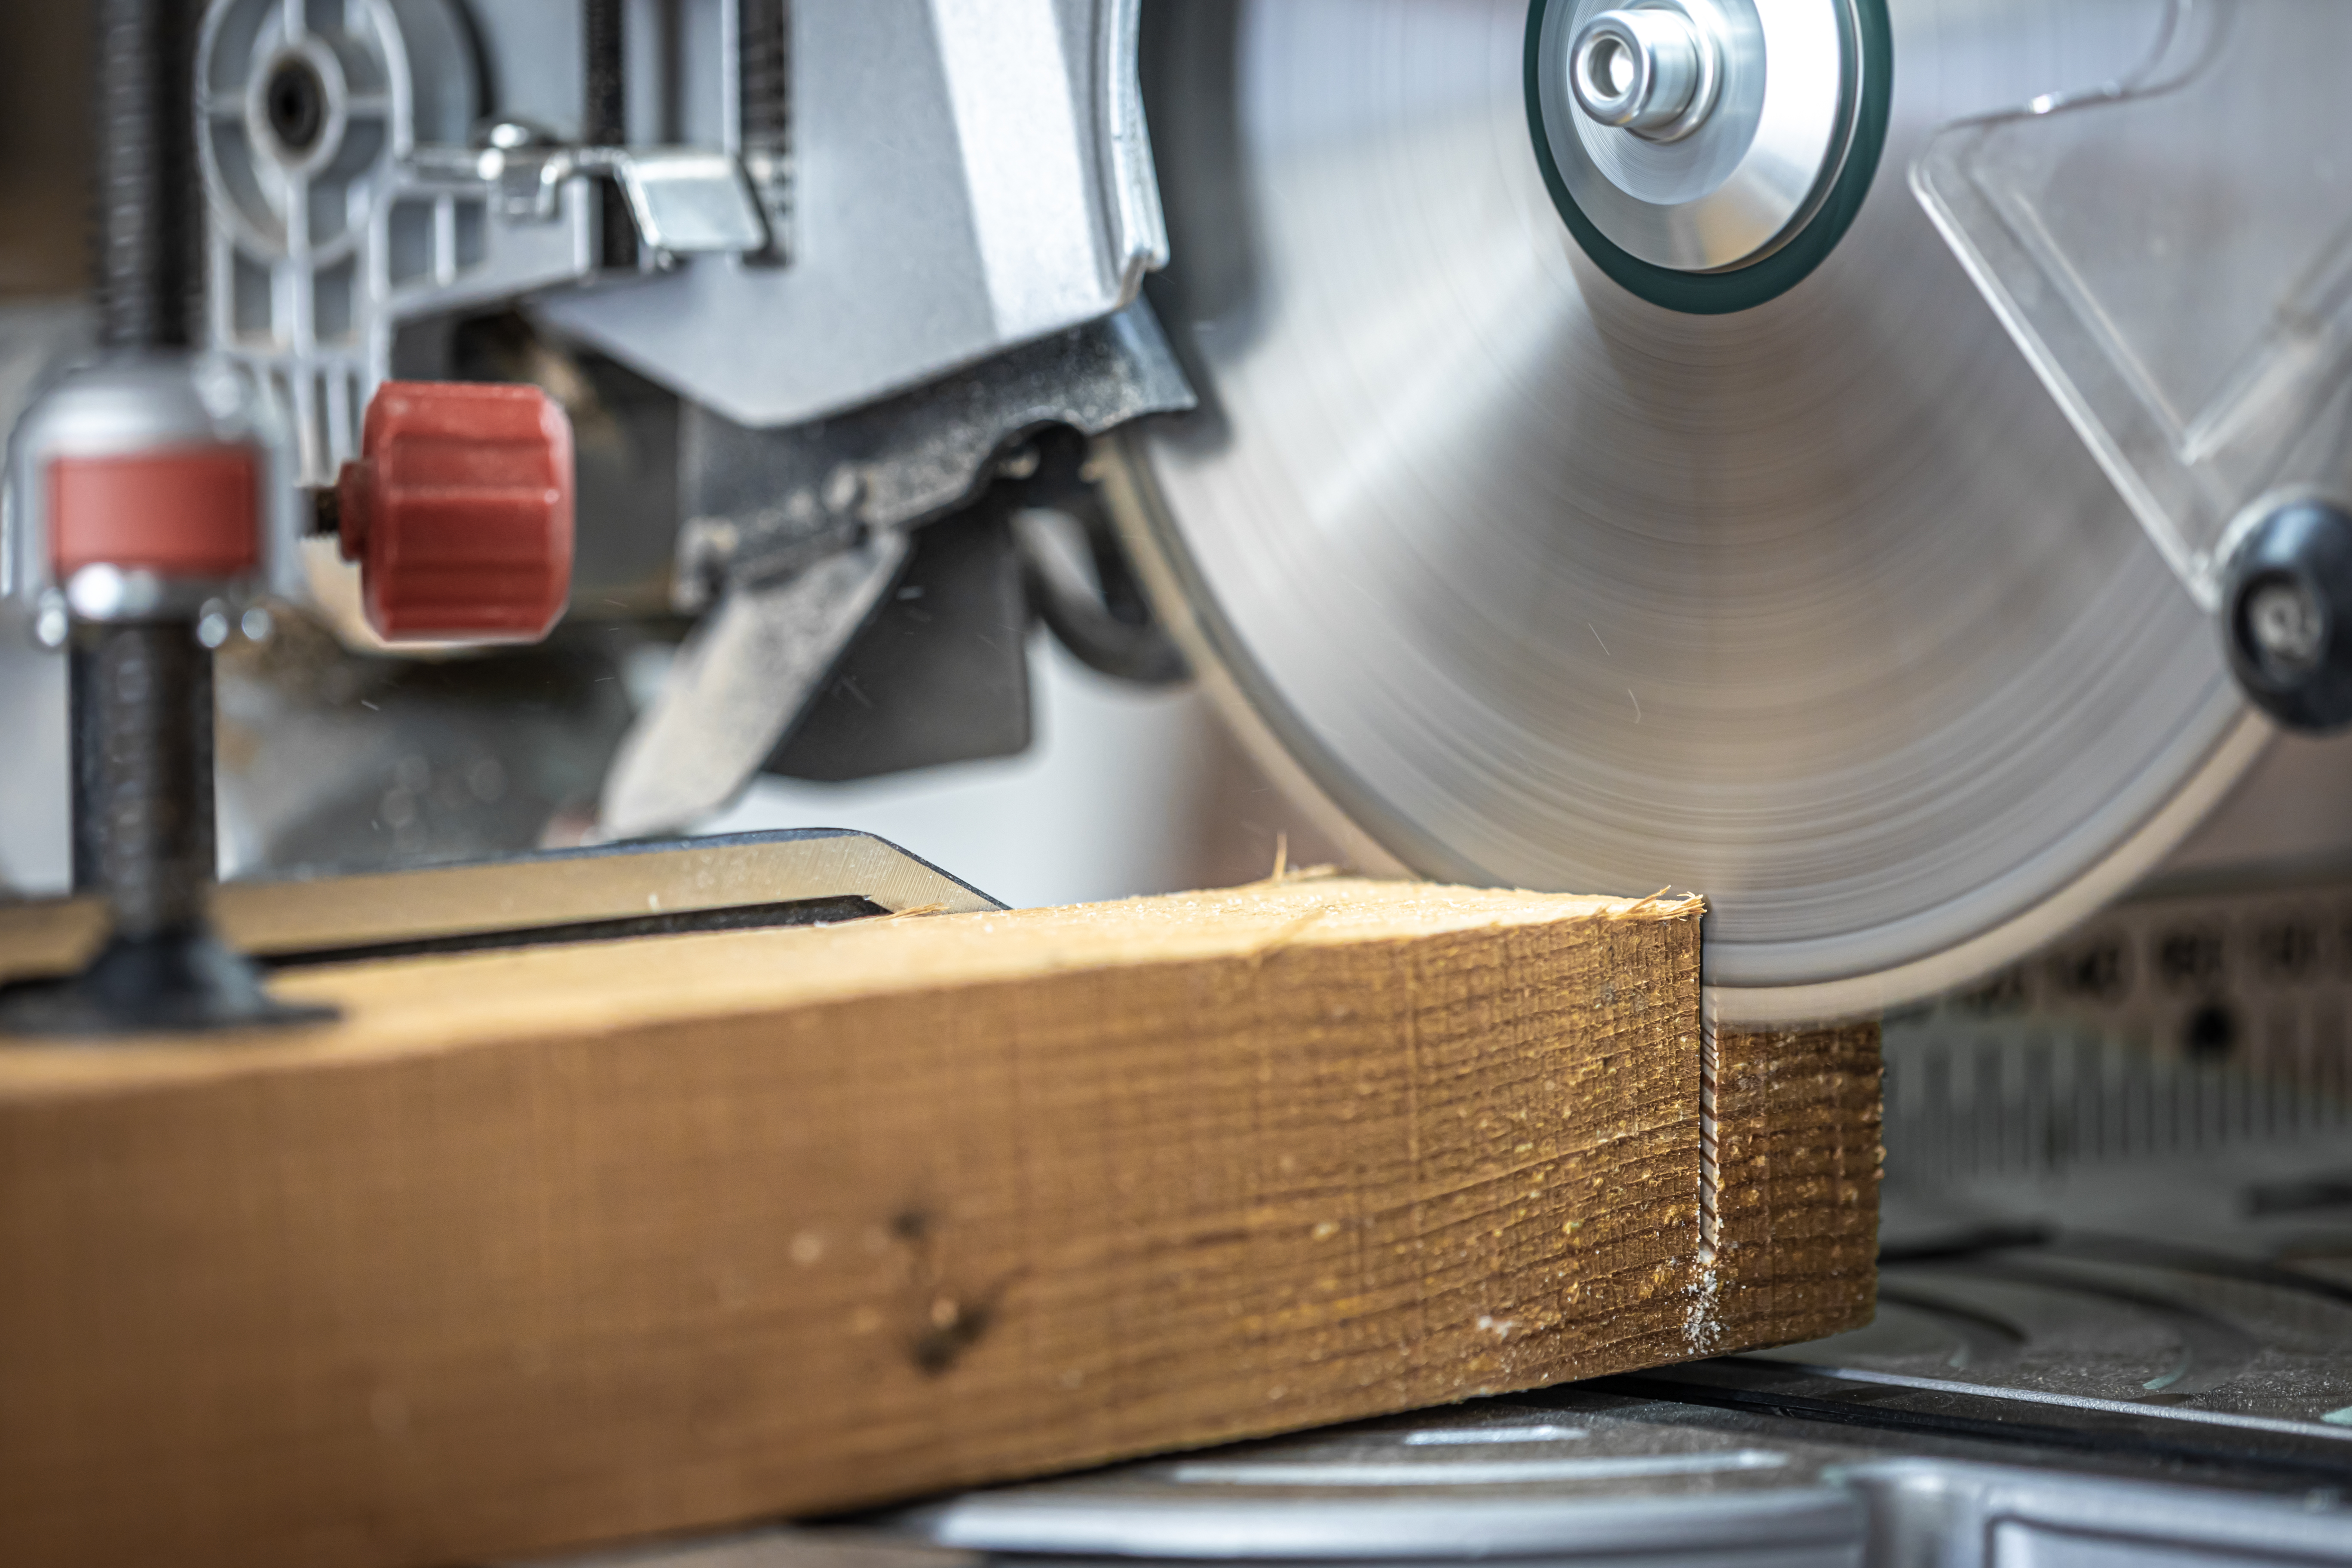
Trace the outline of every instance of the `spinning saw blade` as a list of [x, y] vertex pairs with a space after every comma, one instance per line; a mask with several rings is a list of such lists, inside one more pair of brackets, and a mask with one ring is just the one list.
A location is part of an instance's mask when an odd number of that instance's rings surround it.
[[[1906, 186], [1911, 161], [1938, 126], [2126, 70], [2163, 21], [2157, 4], [1822, 5], [1846, 29], [1845, 121], [1813, 187], [1790, 186], [1780, 235], [1743, 241], [1719, 210], [1646, 229], [1612, 213], [1556, 102], [1559, 36], [1599, 8], [1486, 0], [1268, 0], [1165, 9], [1143, 49], [1174, 262], [1154, 294], [1202, 396], [1199, 415], [1130, 440], [1134, 522], [1212, 677], [1353, 825], [1412, 871], [1475, 882], [1646, 891], [1665, 883], [1709, 894], [1708, 977], [1722, 1017], [1758, 1022], [1858, 1012], [1960, 983], [2056, 931], [2146, 871], [2258, 754], [2270, 731], [2242, 709], [2206, 623], [2018, 354]], [[1721, 11], [1769, 29], [1803, 7], [1759, 0]], [[1737, 58], [1710, 90], [1737, 108]]]

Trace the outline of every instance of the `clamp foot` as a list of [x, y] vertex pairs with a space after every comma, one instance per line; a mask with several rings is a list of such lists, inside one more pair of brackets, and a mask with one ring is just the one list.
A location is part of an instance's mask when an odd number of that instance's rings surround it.
[[0, 988], [0, 1033], [85, 1037], [293, 1026], [331, 1021], [338, 1015], [331, 1006], [282, 1003], [267, 994], [255, 963], [225, 945], [208, 929], [197, 928], [135, 938], [113, 937], [81, 973], [68, 977], [16, 982]]

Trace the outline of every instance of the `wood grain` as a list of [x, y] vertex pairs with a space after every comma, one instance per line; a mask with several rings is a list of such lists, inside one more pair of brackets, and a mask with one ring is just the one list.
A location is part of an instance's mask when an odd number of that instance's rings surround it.
[[1581, 1377], [1851, 1327], [1870, 1314], [1876, 1116], [1875, 1033], [1717, 1041], [1713, 1211], [1704, 1226], [1697, 920], [1632, 918], [1603, 900], [1329, 879], [1082, 908], [646, 940], [318, 970], [281, 987], [346, 1009], [340, 1025], [273, 1038], [0, 1052], [0, 1563], [321, 1567], [449, 1563], [856, 1504]]
[[1774, 1343], [1814, 1337], [1813, 1324], [1863, 1295], [1874, 1295], [1882, 1103], [1879, 1025], [1873, 1021], [1816, 1030], [1716, 1031], [1715, 1099], [1717, 1110], [1717, 1289], [1738, 1293], [1747, 1331]]

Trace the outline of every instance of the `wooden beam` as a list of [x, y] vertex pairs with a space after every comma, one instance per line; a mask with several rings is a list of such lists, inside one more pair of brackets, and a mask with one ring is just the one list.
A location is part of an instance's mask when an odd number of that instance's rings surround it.
[[457, 1563], [865, 1503], [1654, 1364], [1855, 1326], [1871, 1312], [1876, 1138], [1875, 1032], [1701, 1041], [1696, 911], [1554, 896], [1328, 879], [1099, 906], [621, 942], [315, 970], [278, 984], [345, 1010], [334, 1026], [203, 1043], [0, 1049], [0, 1562], [329, 1568]]

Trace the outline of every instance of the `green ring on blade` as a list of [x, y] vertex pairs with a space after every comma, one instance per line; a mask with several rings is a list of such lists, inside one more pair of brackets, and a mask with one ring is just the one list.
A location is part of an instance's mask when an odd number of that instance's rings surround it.
[[1540, 36], [1552, 0], [1530, 0], [1523, 54], [1524, 96], [1534, 150], [1547, 188], [1562, 220], [1592, 261], [1616, 282], [1651, 303], [1692, 315], [1727, 314], [1753, 308], [1778, 297], [1810, 275], [1843, 238], [1871, 189], [1882, 154], [1890, 110], [1895, 53], [1885, 0], [1853, 0], [1861, 56], [1862, 93], [1844, 164], [1822, 206], [1798, 233], [1750, 266], [1701, 274], [1663, 267], [1633, 256], [1607, 237], [1580, 209], [1562, 180], [1545, 124], [1540, 101]]

